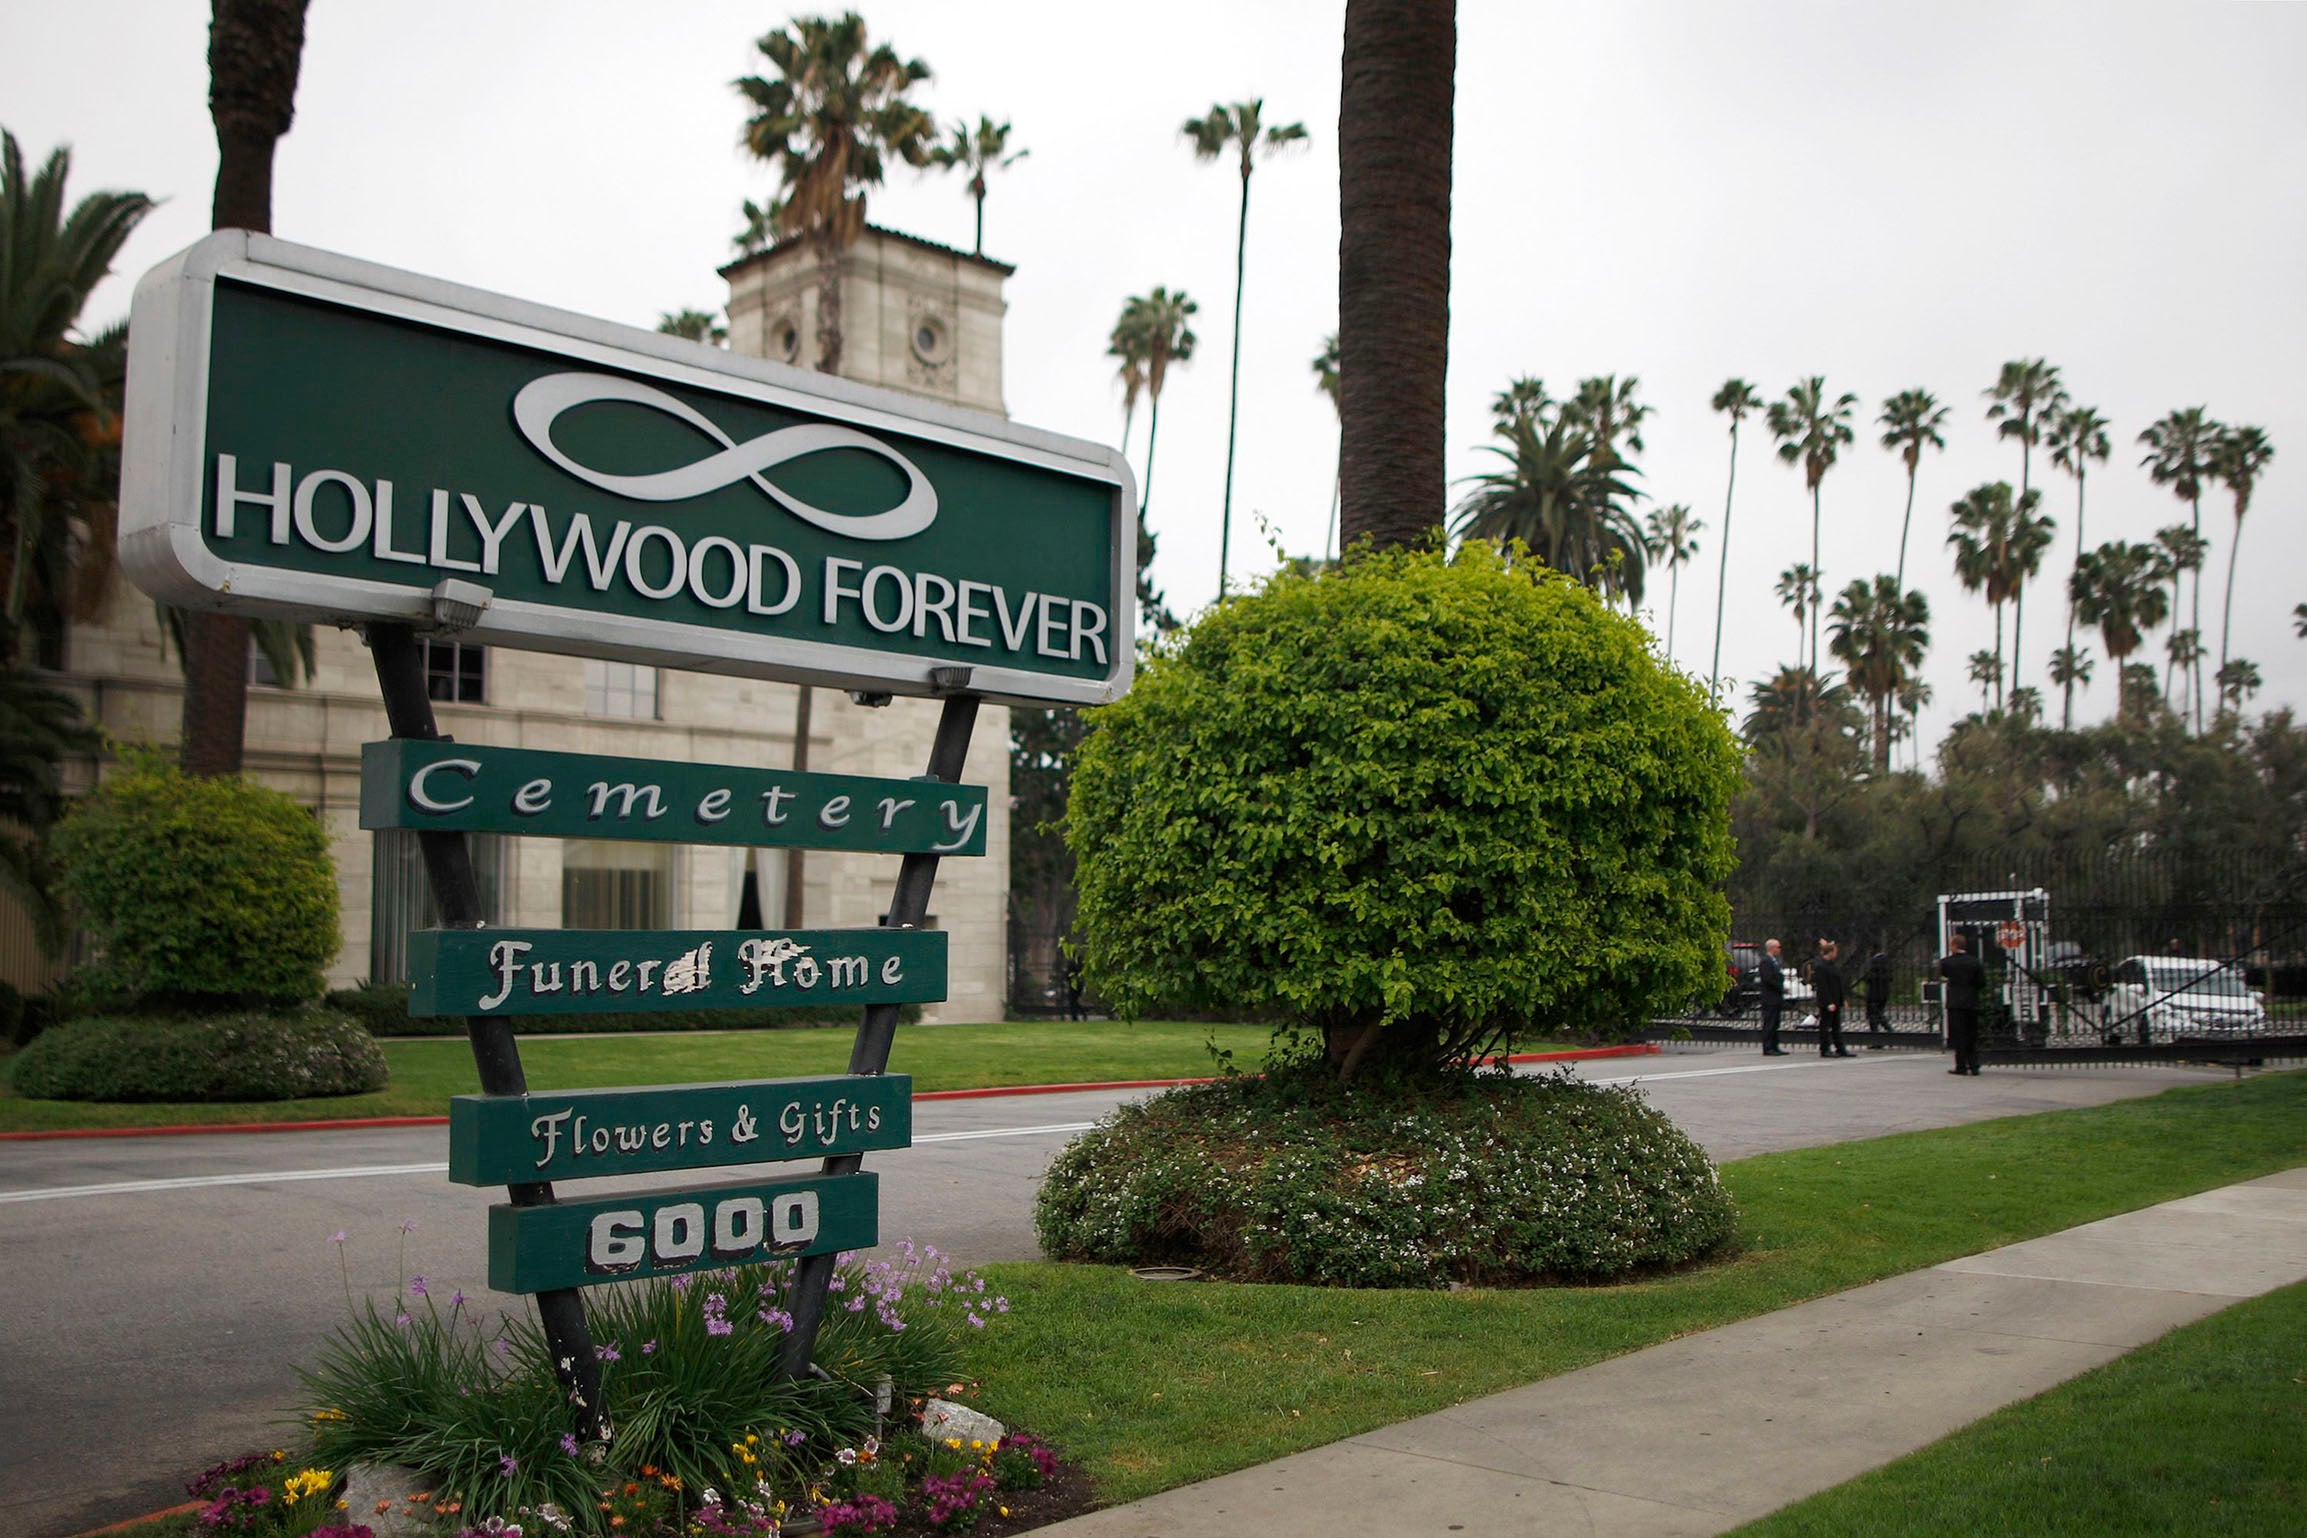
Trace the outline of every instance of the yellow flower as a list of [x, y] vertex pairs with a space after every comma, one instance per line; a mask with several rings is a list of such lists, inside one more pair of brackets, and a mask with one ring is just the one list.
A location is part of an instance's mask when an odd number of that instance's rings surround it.
[[752, 1446], [758, 1444], [759, 1439], [757, 1434], [748, 1433], [745, 1439], [747, 1445]]

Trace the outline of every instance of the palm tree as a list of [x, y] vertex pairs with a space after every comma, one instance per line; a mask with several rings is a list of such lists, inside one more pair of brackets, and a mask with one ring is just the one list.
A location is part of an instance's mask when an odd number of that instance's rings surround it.
[[1125, 447], [1137, 392], [1143, 389], [1151, 409], [1145, 456], [1145, 473], [1138, 514], [1138, 599], [1149, 622], [1165, 631], [1177, 624], [1160, 592], [1151, 585], [1150, 570], [1156, 546], [1149, 519], [1160, 401], [1170, 366], [1190, 361], [1197, 339], [1188, 322], [1199, 307], [1183, 293], [1156, 286], [1149, 294], [1128, 299], [1113, 331], [1108, 354], [1123, 357], [1120, 373], [1125, 387]]
[[[220, 151], [212, 204], [212, 228], [270, 232], [273, 158], [277, 142], [292, 126], [308, 0], [213, 0], [209, 51], [211, 116]], [[190, 774], [208, 776], [238, 774], [243, 763], [250, 622], [241, 617], [202, 611], [177, 617], [186, 685], [180, 734], [182, 766]]]
[[1907, 717], [1907, 738], [1913, 746], [1914, 767], [1920, 771], [1922, 759], [1919, 731], [1919, 710], [1929, 704], [1934, 696], [1931, 686], [1917, 674], [1910, 674], [1898, 692], [1896, 705]]
[[1762, 399], [1752, 386], [1742, 379], [1734, 377], [1725, 381], [1712, 398], [1711, 409], [1729, 416], [1730, 459], [1726, 485], [1722, 544], [1718, 559], [1718, 585], [1716, 618], [1709, 681], [1710, 699], [1716, 695], [1719, 681], [1719, 659], [1726, 590], [1727, 564], [1739, 427], [1745, 415], [1763, 408]]
[[1561, 405], [1564, 422], [1589, 434], [1594, 441], [1596, 458], [1611, 469], [1629, 462], [1617, 449], [1621, 439], [1634, 454], [1643, 452], [1640, 424], [1654, 409], [1635, 399], [1639, 381], [1631, 375], [1622, 382], [1614, 376], [1601, 376], [1580, 380], [1576, 395]]
[[1797, 670], [1807, 673], [1816, 672], [1804, 656], [1804, 647], [1809, 634], [1805, 627], [1806, 618], [1815, 607], [1820, 594], [1818, 574], [1806, 563], [1799, 563], [1782, 572], [1774, 589], [1780, 602], [1791, 610], [1798, 632]]
[[14, 666], [25, 652], [25, 627], [56, 635], [75, 608], [75, 596], [100, 597], [115, 544], [113, 506], [117, 478], [120, 398], [125, 376], [125, 326], [115, 326], [91, 339], [74, 340], [82, 309], [128, 237], [154, 205], [142, 193], [94, 192], [65, 210], [70, 151], [58, 147], [35, 174], [29, 176], [16, 138], [0, 130], [0, 595], [0, 669]]
[[[1824, 474], [1836, 463], [1840, 448], [1855, 440], [1849, 417], [1859, 398], [1846, 392], [1831, 403], [1826, 400], [1824, 376], [1813, 376], [1790, 388], [1784, 400], [1770, 404], [1768, 426], [1779, 442], [1777, 453], [1785, 463], [1801, 465], [1813, 503], [1813, 532], [1810, 568], [1818, 580], [1824, 581], [1820, 554], [1820, 487]], [[1818, 652], [1818, 614], [1814, 603], [1811, 616], [1810, 656], [1815, 669]]]
[[[2192, 533], [2201, 542], [2200, 496], [2204, 480], [2211, 474], [2211, 456], [2224, 429], [2208, 416], [2206, 407], [2176, 409], [2140, 433], [2138, 441], [2149, 447], [2142, 461], [2156, 484], [2169, 486], [2175, 496], [2190, 505]], [[2205, 546], [2192, 567], [2192, 627], [2201, 631], [2200, 574]], [[2201, 730], [2199, 677], [2191, 684], [2195, 698], [2196, 728]]]
[[1236, 444], [1242, 311], [1246, 278], [1246, 235], [1250, 182], [1258, 151], [1271, 155], [1308, 138], [1304, 124], [1266, 125], [1263, 120], [1263, 99], [1257, 98], [1230, 105], [1214, 104], [1206, 116], [1187, 120], [1181, 131], [1191, 142], [1196, 159], [1215, 160], [1230, 147], [1238, 151], [1240, 198], [1237, 243], [1237, 286], [1233, 325], [1228, 444], [1222, 508], [1219, 598], [1225, 597], [1230, 555], [1230, 504]]
[[[1315, 376], [1318, 390], [1327, 397], [1337, 414], [1341, 409], [1339, 340], [1337, 333], [1332, 332], [1325, 339], [1323, 348], [1311, 361], [1311, 369]], [[1335, 541], [1342, 488], [1342, 463], [1340, 470], [1333, 480], [1333, 500], [1325, 535], [1324, 560], [1330, 560], [1336, 548]]]
[[1678, 504], [1650, 514], [1647, 521], [1646, 549], [1650, 559], [1664, 561], [1670, 577], [1669, 620], [1666, 648], [1669, 661], [1673, 656], [1680, 566], [1689, 562], [1698, 552], [1697, 534], [1703, 529], [1703, 521], [1692, 517], [1688, 505]]
[[2223, 429], [2213, 446], [2208, 473], [2229, 487], [2234, 497], [2235, 537], [2231, 544], [2223, 607], [2219, 658], [2222, 671], [2227, 664], [2235, 569], [2241, 529], [2257, 481], [2275, 452], [2263, 429], [2249, 426]]
[[[2175, 524], [2157, 530], [2156, 541], [2164, 554], [2168, 578], [2172, 585], [2170, 613], [2175, 627], [2181, 610], [2181, 587], [2188, 573], [2196, 573], [2198, 584], [2200, 571], [2207, 558], [2208, 542], [2187, 525]], [[2171, 695], [2171, 662], [2167, 660], [2162, 691], [2167, 700]]]
[[2124, 663], [2137, 649], [2145, 632], [2156, 628], [2176, 609], [2162, 589], [2170, 574], [2165, 553], [2155, 545], [2109, 542], [2078, 558], [2069, 586], [2081, 622], [2098, 628], [2105, 655], [2118, 671], [2118, 717], [2131, 720], [2131, 670]]
[[[1996, 482], [1976, 487], [1951, 508], [1955, 527], [1946, 542], [1955, 549], [1955, 571], [1967, 591], [1982, 592], [1995, 612], [1998, 691], [2003, 673], [2002, 606], [2022, 599], [2026, 581], [2038, 568], [2055, 526], [2049, 518], [2033, 516], [2040, 494], [2031, 492], [2015, 500], [2009, 482]], [[2012, 686], [2017, 686], [2016, 656], [2009, 671]], [[2014, 655], [2017, 632], [2014, 626]]]
[[1446, 502], [1445, 427], [1456, 10], [1427, 0], [1347, 0], [1340, 76], [1338, 302], [1341, 361], [1341, 548], [1366, 538], [1380, 548], [1415, 544], [1442, 524]]
[[688, 340], [715, 346], [725, 346], [728, 334], [726, 326], [715, 313], [684, 307], [678, 311], [662, 313], [656, 328], [659, 333], [676, 336]]
[[1940, 405], [1929, 391], [1911, 388], [1886, 399], [1877, 422], [1885, 429], [1881, 439], [1882, 446], [1898, 453], [1907, 470], [1909, 481], [1896, 566], [1893, 574], [1894, 590], [1904, 591], [1903, 572], [1916, 490], [1920, 456], [1925, 448], [1944, 450], [1942, 431], [1951, 409]]
[[1454, 533], [1504, 543], [1518, 539], [1552, 568], [1608, 594], [1622, 594], [1638, 605], [1643, 588], [1645, 538], [1626, 504], [1637, 495], [1620, 477], [1634, 472], [1598, 463], [1591, 435], [1570, 424], [1545, 401], [1536, 380], [1519, 381], [1494, 402], [1494, 434], [1506, 443], [1484, 447], [1507, 462], [1504, 468], [1472, 478], [1475, 488], [1454, 510]]
[[2263, 681], [2258, 667], [2248, 660], [2238, 657], [2222, 663], [2215, 676], [2221, 699], [2229, 710], [2239, 713], [2244, 703], [2261, 689]]
[[2295, 606], [2293, 613], [2295, 629], [2295, 633], [2301, 638], [2307, 638], [2307, 603], [2302, 603]]
[[[2068, 709], [2062, 721], [2062, 730], [2071, 730], [2071, 703], [2076, 685], [2088, 686], [2094, 670], [2089, 649], [2070, 643], [2053, 650], [2050, 658], [2048, 674], [2051, 682], [2064, 690]], [[2074, 607], [2070, 582], [2070, 627], [2073, 619]]]
[[1985, 714], [1990, 708], [1992, 695], [2000, 691], [2002, 680], [2002, 660], [1998, 650], [1981, 649], [1970, 654], [1967, 660], [1969, 681], [1979, 685], [1982, 691], [1981, 714]]
[[2030, 489], [2031, 448], [2041, 439], [2045, 416], [2060, 409], [2069, 399], [2057, 368], [2040, 358], [2005, 362], [1995, 385], [1983, 392], [1992, 402], [1986, 411], [1987, 420], [1999, 423], [1998, 436], [2017, 439], [2022, 449], [2022, 471], [2018, 494], [2023, 498]]
[[1890, 770], [1890, 703], [1919, 668], [1929, 643], [1929, 605], [1921, 591], [1902, 591], [1891, 576], [1878, 576], [1871, 585], [1854, 580], [1836, 599], [1832, 612], [1830, 652], [1846, 666], [1851, 687], [1870, 702], [1872, 713], [1872, 743], [1875, 772], [1882, 775]]
[[1751, 687], [1751, 711], [1741, 726], [1741, 734], [1748, 743], [1758, 745], [1821, 726], [1836, 733], [1856, 730], [1858, 717], [1845, 686], [1819, 679], [1810, 669], [1782, 667], [1774, 677]]
[[975, 242], [972, 254], [983, 255], [983, 221], [989, 171], [1006, 169], [1031, 153], [1022, 148], [1012, 152], [1006, 148], [1012, 125], [1006, 121], [997, 123], [981, 113], [973, 127], [965, 121], [956, 121], [949, 127], [946, 141], [929, 152], [929, 163], [943, 169], [969, 171], [967, 189], [975, 204]]
[[[2073, 475], [2077, 486], [2076, 559], [2078, 563], [2085, 549], [2085, 485], [2089, 460], [2107, 461], [2110, 451], [2106, 420], [2091, 407], [2079, 405], [2052, 410], [2043, 423], [2043, 439], [2050, 446], [2053, 463]], [[2054, 667], [2054, 682], [2064, 682], [2062, 729], [2071, 729], [2074, 683], [2088, 681], [2088, 666], [2077, 672], [2070, 657], [2064, 681], [2058, 678]], [[2065, 650], [2074, 654], [2075, 606], [2070, 596]]]
[[781, 187], [772, 222], [779, 235], [808, 237], [819, 263], [817, 331], [819, 372], [839, 373], [844, 345], [840, 258], [866, 228], [867, 190], [881, 185], [890, 156], [916, 167], [929, 164], [934, 148], [934, 119], [907, 97], [913, 87], [930, 79], [930, 68], [920, 60], [902, 60], [889, 44], [869, 47], [865, 22], [855, 11], [838, 18], [803, 17], [756, 40], [757, 51], [779, 71], [776, 79], [748, 74], [732, 84], [753, 110], [741, 134], [742, 148], [779, 168]]

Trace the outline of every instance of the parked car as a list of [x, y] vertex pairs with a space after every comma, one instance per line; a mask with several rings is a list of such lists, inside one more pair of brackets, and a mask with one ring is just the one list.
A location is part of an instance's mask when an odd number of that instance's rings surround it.
[[2179, 1037], [2264, 1031], [2268, 1017], [2261, 997], [2247, 987], [2240, 968], [2213, 959], [2164, 956], [2132, 956], [2115, 966], [2105, 1002], [2105, 1024], [2108, 1036], [2145, 1042], [2168, 1041]]
[[[1734, 941], [1728, 948], [1726, 965], [1730, 979], [1730, 988], [1715, 1008], [1722, 1018], [1735, 1019], [1759, 1010], [1760, 993], [1759, 970], [1764, 952], [1760, 944]], [[1812, 998], [1812, 989], [1798, 975], [1794, 965], [1784, 965], [1784, 999], [1788, 1004]]]

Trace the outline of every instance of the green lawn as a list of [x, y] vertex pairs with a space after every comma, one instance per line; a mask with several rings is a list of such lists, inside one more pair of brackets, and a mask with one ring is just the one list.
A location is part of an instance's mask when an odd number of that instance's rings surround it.
[[[1212, 1037], [1244, 1064], [1261, 1058], [1271, 1033], [1265, 1026], [1053, 1021], [904, 1027], [899, 1030], [890, 1067], [913, 1076], [917, 1091], [1017, 1085], [1195, 1077], [1214, 1071], [1205, 1045]], [[559, 1089], [797, 1076], [846, 1071], [853, 1031], [843, 1028], [523, 1038], [520, 1052], [532, 1089]], [[369, 1095], [249, 1104], [99, 1105], [22, 1099], [0, 1083], [0, 1131], [446, 1115], [449, 1096], [477, 1091], [469, 1046], [460, 1040], [385, 1040], [392, 1078], [388, 1089]]]
[[2112, 1535], [2262, 1535], [2307, 1530], [2307, 1283], [2235, 1306], [2031, 1400], [2010, 1406], [1930, 1447], [1737, 1531], [1748, 1538], [1843, 1538], [1847, 1535], [2008, 1535], [2012, 1538], [2108, 1538]]
[[995, 1411], [1045, 1435], [1091, 1467], [1105, 1496], [1125, 1500], [1349, 1436], [1674, 1337], [1982, 1250], [2307, 1162], [2307, 1073], [2170, 1091], [2149, 1099], [1740, 1160], [1722, 1170], [1743, 1211], [1744, 1254], [1703, 1270], [1623, 1286], [1439, 1293], [1137, 1282], [1120, 1269], [1024, 1263], [987, 1268], [1015, 1311], [972, 1343], [972, 1364]]

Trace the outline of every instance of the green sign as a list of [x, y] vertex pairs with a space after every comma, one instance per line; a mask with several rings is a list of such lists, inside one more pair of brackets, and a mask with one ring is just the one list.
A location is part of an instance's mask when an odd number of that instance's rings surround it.
[[412, 1016], [520, 1015], [934, 1002], [947, 996], [947, 935], [933, 930], [787, 931], [607, 931], [483, 929], [419, 931], [409, 936]]
[[796, 846], [866, 853], [984, 854], [986, 788], [920, 780], [892, 780], [466, 745], [391, 738], [362, 746], [361, 826], [749, 846]]
[[782, 1161], [901, 1148], [911, 1143], [911, 1078], [903, 1075], [849, 1076], [533, 1093], [523, 1096], [461, 1095], [451, 1101], [449, 1177], [455, 1183], [478, 1186], [626, 1175]]
[[121, 504], [124, 566], [149, 593], [180, 605], [325, 620], [383, 619], [463, 629], [482, 642], [916, 695], [962, 686], [996, 700], [1094, 705], [1126, 691], [1133, 664], [1135, 491], [1119, 453], [950, 406], [576, 316], [237, 231], [211, 236], [147, 275], [135, 295]]
[[668, 1275], [870, 1247], [878, 1242], [877, 1175], [860, 1173], [644, 1192], [534, 1207], [492, 1206], [489, 1213], [489, 1285], [499, 1291], [527, 1293]]

